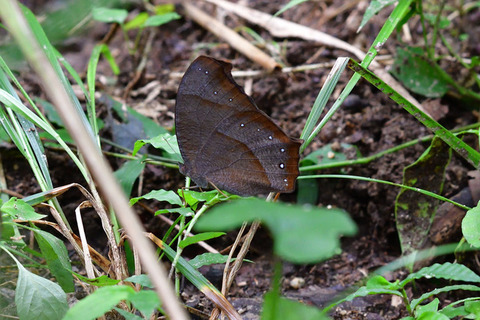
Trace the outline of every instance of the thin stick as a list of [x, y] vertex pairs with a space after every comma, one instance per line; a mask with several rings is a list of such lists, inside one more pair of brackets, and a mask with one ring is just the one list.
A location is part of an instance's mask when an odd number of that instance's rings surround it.
[[253, 45], [244, 38], [220, 22], [199, 9], [187, 1], [182, 2], [186, 15], [188, 16], [203, 27], [225, 41], [236, 50], [240, 52], [251, 60], [259, 64], [270, 72], [280, 67], [278, 63], [271, 57]]

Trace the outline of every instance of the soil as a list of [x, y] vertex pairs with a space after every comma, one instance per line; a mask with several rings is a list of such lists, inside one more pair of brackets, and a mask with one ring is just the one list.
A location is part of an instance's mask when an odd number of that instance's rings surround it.
[[[321, 179], [314, 182], [318, 188], [317, 206], [332, 206], [345, 209], [357, 223], [360, 232], [354, 237], [342, 239], [342, 253], [324, 262], [313, 265], [284, 264], [283, 296], [314, 306], [325, 307], [333, 297], [352, 291], [367, 275], [402, 255], [395, 222], [394, 205], [399, 189], [391, 186], [354, 180]], [[139, 49], [131, 55], [121, 31], [116, 32], [109, 45], [122, 73], [112, 85], [113, 75], [106, 61], [101, 60], [98, 69], [98, 90], [125, 102], [139, 112], [152, 118], [169, 131], [173, 128], [175, 96], [181, 75], [194, 58], [201, 54], [232, 62], [235, 70], [262, 70], [258, 66], [189, 19], [182, 18], [155, 29], [151, 52], [146, 55], [146, 67], [129, 92], [126, 88], [135, 76], [143, 51]], [[307, 149], [305, 155], [327, 144], [347, 143], [355, 146], [364, 157], [430, 134], [428, 130], [402, 108], [365, 81], [360, 81], [348, 99]], [[251, 95], [259, 107], [292, 137], [299, 136], [318, 93], [331, 68], [319, 68], [312, 70], [287, 74], [267, 73], [251, 78], [236, 78], [241, 86], [251, 83]], [[360, 32], [356, 32], [367, 5], [364, 0], [349, 8], [344, 8], [345, 1], [332, 0], [327, 2], [309, 1], [285, 12], [281, 17], [327, 33], [356, 46], [366, 52], [392, 9], [381, 11]], [[245, 319], [257, 319], [260, 313], [263, 294], [269, 290], [273, 267], [272, 243], [267, 229], [259, 229], [247, 258], [255, 262], [243, 264], [228, 298]], [[266, 31], [235, 16], [217, 11], [213, 6], [201, 4], [202, 9], [214, 17], [223, 15], [225, 24], [233, 28], [246, 25], [268, 42], [276, 41], [280, 48], [280, 59], [287, 67], [309, 63], [333, 63], [337, 57], [349, 55], [343, 51], [298, 39], [275, 39]], [[414, 162], [428, 147], [429, 142], [423, 142], [384, 156], [367, 164], [326, 170], [320, 173], [344, 173], [401, 183], [404, 168]], [[404, 305], [391, 295], [373, 295], [337, 306], [330, 315], [335, 319], [398, 319], [407, 315]], [[108, 32], [108, 25], [97, 23], [95, 27], [59, 46], [66, 59], [79, 71], [84, 71], [92, 49]], [[432, 105], [431, 110], [440, 110], [438, 119], [448, 130], [475, 123], [478, 115], [450, 94], [440, 100], [415, 96], [421, 103]], [[11, 149], [3, 147], [2, 154], [9, 188], [23, 195], [39, 192], [26, 163]], [[175, 190], [183, 186], [183, 177], [177, 170], [147, 164], [141, 186], [134, 188], [134, 194], [144, 194], [153, 189]], [[477, 38], [480, 33], [480, 12], [477, 8], [454, 22], [453, 29], [471, 36], [461, 49], [460, 56], [470, 57], [480, 54]], [[468, 171], [473, 169], [455, 153], [446, 171], [443, 195], [449, 199], [468, 186]], [[83, 181], [66, 155], [54, 149], [48, 149], [47, 153], [56, 186]], [[185, 283], [183, 298], [188, 305], [208, 314], [213, 306], [195, 287]], [[380, 53], [385, 59], [380, 62], [388, 68], [399, 46], [405, 46], [400, 34], [395, 33]], [[86, 233], [97, 249], [104, 245], [99, 219], [92, 213]], [[273, 15], [287, 1], [249, 0], [241, 3]], [[137, 207], [147, 229], [161, 236], [169, 228], [163, 222]], [[83, 199], [80, 193], [71, 192], [59, 198], [73, 222], [74, 209]], [[412, 39], [407, 44], [411, 45], [423, 42], [419, 19], [409, 21]], [[201, 269], [213, 283], [218, 283], [221, 276], [218, 266]], [[418, 297], [434, 285], [420, 281], [415, 290], [409, 288], [408, 294]], [[218, 251], [231, 244], [236, 233], [229, 233], [225, 238], [214, 243]], [[475, 253], [468, 256], [464, 262], [476, 272], [480, 272]], [[458, 226], [440, 241], [453, 242], [460, 240]], [[408, 272], [402, 269], [387, 274], [387, 280], [403, 279]], [[151, 90], [148, 86], [155, 82], [159, 90], [154, 99], [144, 103]], [[347, 70], [341, 78], [335, 99], [352, 74]], [[38, 88], [34, 78], [23, 72], [22, 80], [32, 88]], [[441, 297], [442, 306], [458, 298], [452, 293]], [[198, 248], [185, 252], [188, 258], [204, 252]], [[296, 202], [294, 195], [281, 195], [280, 201]], [[108, 122], [103, 133], [105, 137], [113, 138]], [[145, 32], [140, 39], [141, 47], [147, 42], [149, 32]], [[123, 161], [110, 157], [112, 165], [116, 169]], [[108, 113], [101, 105], [99, 116], [106, 120]], [[455, 257], [447, 256], [435, 261], [453, 261]], [[137, 33], [132, 31], [128, 34], [133, 40]], [[141, 9], [131, 9], [132, 16]], [[305, 283], [296, 287], [298, 281]]]

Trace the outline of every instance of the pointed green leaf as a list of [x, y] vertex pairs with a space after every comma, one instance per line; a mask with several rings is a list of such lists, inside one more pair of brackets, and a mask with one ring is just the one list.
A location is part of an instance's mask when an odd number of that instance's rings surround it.
[[62, 319], [68, 309], [68, 305], [65, 293], [58, 284], [41, 277], [30, 272], [17, 262], [17, 266], [19, 270], [19, 274], [15, 294], [15, 302], [17, 306], [17, 313], [21, 320], [58, 320]]

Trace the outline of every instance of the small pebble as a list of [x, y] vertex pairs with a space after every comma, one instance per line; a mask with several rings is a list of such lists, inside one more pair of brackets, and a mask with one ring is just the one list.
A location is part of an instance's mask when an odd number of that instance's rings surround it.
[[296, 277], [290, 280], [290, 287], [292, 287], [294, 289], [298, 289], [302, 288], [305, 284], [305, 282], [304, 278], [298, 277]]

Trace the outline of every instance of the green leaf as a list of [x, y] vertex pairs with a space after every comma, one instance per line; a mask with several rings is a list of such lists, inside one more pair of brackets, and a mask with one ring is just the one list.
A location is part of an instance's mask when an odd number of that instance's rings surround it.
[[5, 203], [1, 206], [1, 211], [11, 216], [11, 217], [16, 218], [27, 221], [38, 220], [43, 219], [47, 215], [37, 214], [35, 211], [32, 206], [31, 206], [24, 201], [23, 200], [12, 197]]
[[[480, 301], [466, 301], [465, 304], [465, 310], [476, 317], [474, 318], [476, 319], [480, 318]], [[478, 300], [478, 297], [477, 298]]]
[[130, 199], [130, 204], [132, 205], [142, 199], [162, 201], [165, 201], [173, 205], [182, 205], [182, 202], [179, 196], [174, 192], [170, 190], [167, 190], [162, 189], [158, 190], [153, 190], [143, 196]]
[[153, 286], [150, 279], [147, 275], [143, 274], [139, 275], [135, 275], [127, 278], [124, 280], [127, 281], [137, 284], [139, 284], [144, 287], [153, 288]]
[[175, 208], [158, 210], [155, 212], [155, 216], [156, 215], [168, 213], [177, 213], [183, 216], [185, 216], [189, 217], [194, 215], [194, 211], [190, 208], [185, 208], [181, 207], [179, 208]]
[[414, 309], [421, 303], [426, 300], [431, 298], [432, 297], [440, 294], [445, 292], [450, 293], [453, 291], [457, 290], [468, 291], [476, 291], [476, 292], [480, 291], [480, 287], [479, 286], [471, 285], [449, 285], [451, 286], [447, 286], [432, 290], [432, 291], [422, 294], [419, 298], [415, 299], [412, 300], [410, 304], [411, 308]]
[[421, 313], [430, 312], [438, 312], [439, 302], [438, 298], [435, 298], [429, 303], [425, 305], [419, 306], [417, 310], [416, 311], [416, 315], [418, 316], [423, 314]]
[[228, 259], [228, 255], [223, 255], [219, 253], [206, 253], [195, 256], [192, 260], [188, 261], [190, 265], [197, 269], [203, 266], [208, 265], [217, 264], [221, 264], [225, 263]]
[[446, 74], [440, 70], [438, 66], [433, 62], [426, 60], [426, 59], [421, 48], [409, 48], [405, 49], [399, 48], [397, 54], [391, 73], [407, 87], [407, 88], [416, 93], [431, 98], [438, 98], [443, 96], [449, 89], [449, 85], [453, 80], [446, 78]]
[[480, 277], [474, 272], [467, 267], [461, 264], [447, 262], [443, 264], [437, 263], [431, 266], [422, 268], [422, 269], [414, 273], [412, 273], [404, 280], [399, 284], [403, 287], [410, 281], [422, 278], [439, 278], [449, 280], [469, 282], [475, 282], [480, 283]]
[[145, 319], [141, 317], [127, 311], [117, 307], [115, 307], [114, 310], [118, 312], [121, 316], [123, 316], [125, 320], [143, 320]]
[[139, 14], [129, 21], [124, 25], [124, 30], [128, 31], [129, 30], [136, 29], [142, 27], [149, 16], [147, 12], [140, 12]]
[[[191, 190], [179, 190], [178, 193], [182, 195], [188, 205], [194, 209], [195, 209], [199, 202], [205, 202], [210, 205], [212, 205], [220, 201], [219, 194], [217, 190], [213, 190], [204, 192], [199, 192]], [[231, 195], [228, 199], [237, 199], [241, 197], [235, 195]]]
[[396, 290], [392, 290], [384, 288], [375, 288], [369, 289], [365, 286], [362, 286], [353, 293], [344, 298], [341, 299], [337, 301], [326, 307], [323, 311], [326, 312], [332, 308], [342, 303], [347, 301], [351, 301], [355, 298], [360, 297], [364, 297], [368, 295], [388, 294], [395, 295], [402, 297], [402, 293], [400, 291]]
[[134, 295], [130, 298], [130, 302], [143, 314], [145, 318], [149, 318], [155, 309], [157, 309], [160, 305], [160, 301], [156, 292], [147, 290], [141, 290]]
[[236, 200], [229, 203], [215, 206], [207, 213], [200, 218], [195, 227], [200, 231], [227, 231], [239, 226], [245, 221], [261, 220], [270, 229], [274, 238], [274, 252], [285, 260], [296, 263], [314, 263], [328, 258], [340, 252], [339, 237], [345, 235], [353, 235], [357, 229], [355, 225], [345, 211], [338, 209], [330, 209], [305, 206], [291, 206], [280, 203], [272, 203], [253, 198]]
[[144, 24], [144, 27], [154, 27], [162, 25], [174, 20], [180, 19], [182, 17], [181, 16], [174, 12], [169, 12], [171, 13], [167, 13], [159, 15], [152, 16], [147, 19]]
[[92, 15], [93, 19], [101, 22], [112, 23], [116, 22], [117, 23], [122, 24], [125, 20], [128, 15], [128, 11], [123, 9], [114, 9], [103, 7], [97, 7], [99, 8], [94, 8], [92, 11]]
[[72, 271], [73, 274], [77, 277], [84, 282], [94, 286], [100, 287], [107, 286], [112, 286], [117, 284], [121, 282], [121, 280], [113, 279], [105, 275], [103, 275], [99, 277], [91, 279]]
[[448, 320], [450, 319], [446, 316], [438, 312], [432, 311], [426, 311], [419, 316], [414, 319], [419, 320]]
[[320, 310], [314, 307], [308, 306], [302, 303], [284, 298], [273, 292], [268, 292], [265, 296], [261, 316], [261, 320], [276, 320], [280, 319], [285, 320], [294, 320], [298, 319], [307, 320], [324, 320], [331, 319]]
[[17, 261], [17, 266], [19, 270], [17, 285], [15, 293], [15, 302], [17, 306], [17, 312], [20, 319], [25, 320], [51, 320], [62, 319], [68, 309], [68, 305], [65, 293], [58, 284], [41, 277], [32, 273], [26, 269]]
[[117, 170], [114, 174], [117, 179], [122, 187], [122, 188], [127, 196], [131, 195], [131, 191], [135, 182], [142, 172], [144, 170], [145, 166], [144, 158], [138, 158], [133, 160], [130, 160], [124, 163], [121, 168]]
[[129, 300], [136, 293], [134, 289], [128, 286], [120, 285], [115, 286], [109, 286], [100, 288], [80, 301], [68, 310], [63, 320], [92, 320], [103, 315], [104, 314], [109, 311], [122, 300]]
[[47, 232], [38, 229], [34, 230], [35, 234], [35, 238], [46, 261], [50, 271], [55, 277], [59, 284], [65, 292], [74, 292], [74, 284], [71, 269], [72, 269], [65, 244], [59, 239]]
[[[12, 244], [20, 248], [26, 246], [22, 236], [19, 231], [18, 225], [12, 222], [15, 217], [13, 217], [4, 213], [0, 209], [0, 239], [10, 244]], [[2, 202], [0, 199], [0, 205]]]
[[[326, 164], [340, 162], [347, 160], [345, 153], [332, 149], [332, 145], [328, 144], [312, 152], [303, 158], [300, 162], [300, 166], [316, 165], [321, 163]], [[353, 147], [351, 144], [342, 143], [341, 146], [342, 149], [348, 149]]]
[[400, 289], [397, 282], [393, 283], [392, 283], [386, 280], [383, 276], [378, 275], [369, 279], [366, 286], [367, 289], [381, 289], [396, 290]]
[[154, 6], [154, 11], [156, 15], [166, 14], [167, 13], [174, 12], [175, 8], [175, 5], [172, 3], [165, 3], [167, 4], [163, 4]]
[[222, 236], [226, 233], [222, 232], [203, 232], [205, 233], [200, 233], [190, 237], [188, 237], [180, 242], [179, 247], [183, 249], [184, 248], [190, 245], [197, 243], [201, 241], [204, 241]]
[[151, 139], [143, 140], [144, 143], [150, 143], [154, 147], [158, 149], [162, 149], [172, 156], [170, 157], [178, 162], [182, 162], [182, 160], [177, 141], [176, 136], [169, 133], [162, 133]]
[[480, 248], [480, 207], [477, 203], [477, 206], [468, 211], [462, 221], [462, 231], [463, 235], [468, 243], [476, 248]]
[[297, 205], [317, 205], [320, 192], [320, 185], [316, 179], [298, 179], [297, 182]]
[[60, 127], [64, 127], [64, 124], [54, 106], [49, 102], [38, 97], [34, 98], [35, 103], [40, 105], [42, 106], [45, 113], [45, 114], [50, 122]]
[[468, 315], [470, 313], [465, 310], [465, 306], [460, 306], [456, 307], [452, 304], [442, 309], [440, 312], [445, 315], [450, 319], [452, 319], [456, 317], [464, 317]]

